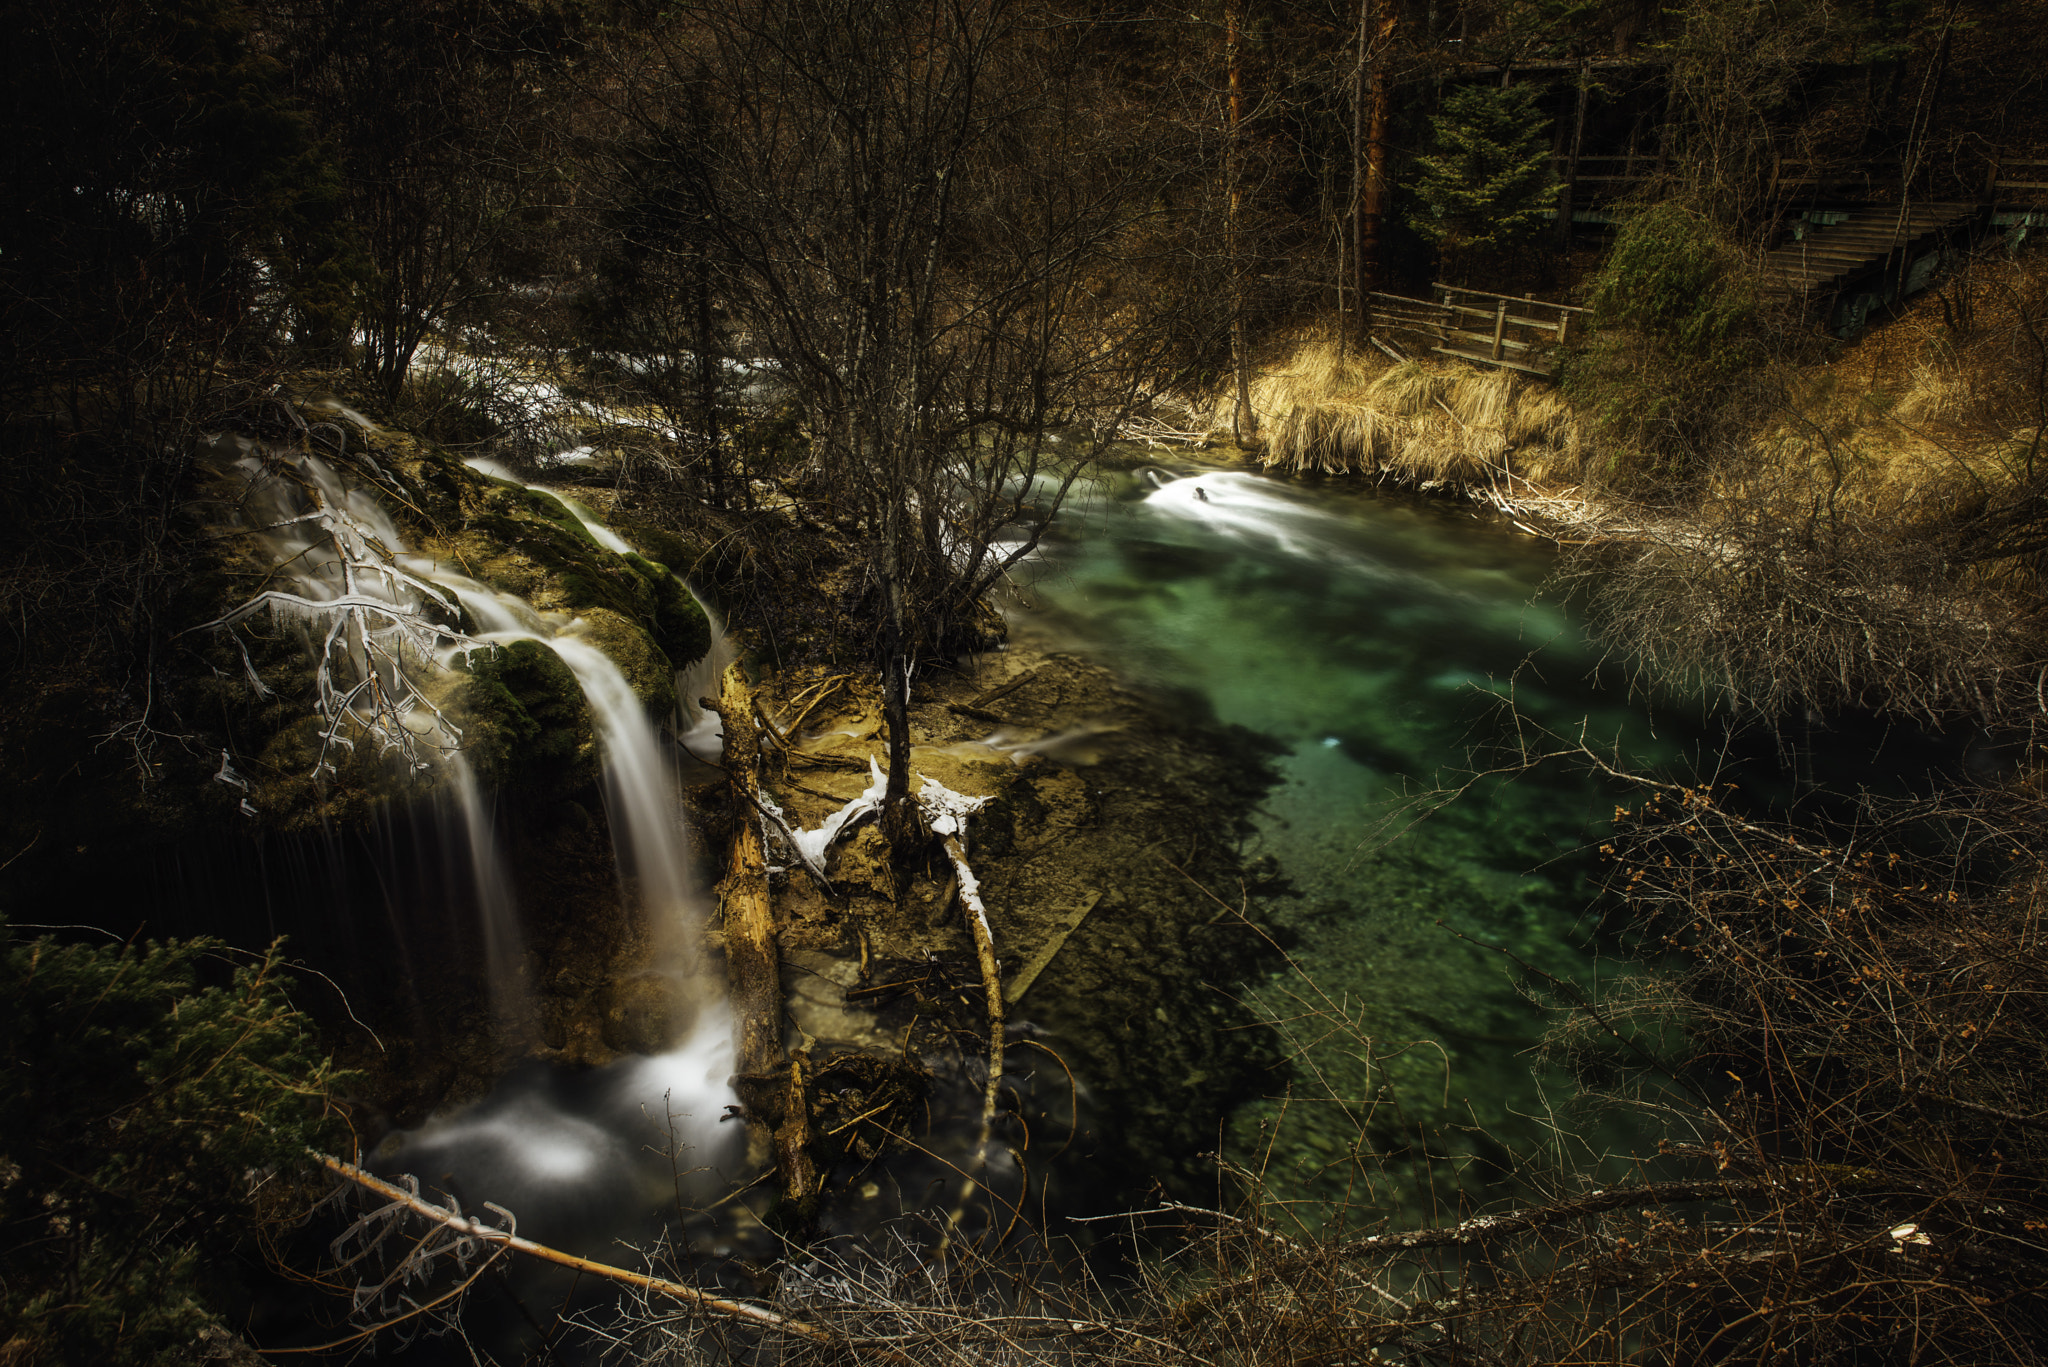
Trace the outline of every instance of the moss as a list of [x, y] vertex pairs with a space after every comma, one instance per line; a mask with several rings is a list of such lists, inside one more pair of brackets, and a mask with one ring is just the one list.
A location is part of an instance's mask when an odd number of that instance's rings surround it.
[[551, 649], [535, 641], [523, 641], [465, 653], [455, 663], [469, 675], [451, 703], [458, 724], [463, 727], [463, 749], [481, 781], [504, 790], [539, 794], [577, 791], [594, 782], [600, 770], [596, 734], [590, 711], [574, 674]]
[[628, 517], [615, 517], [612, 524], [634, 544], [644, 549], [648, 558], [667, 567], [676, 574], [687, 577], [695, 573], [699, 562], [706, 552], [703, 547], [674, 532], [651, 523]]
[[487, 498], [494, 506], [506, 510], [516, 509], [539, 519], [599, 552], [606, 550], [575, 515], [559, 500], [545, 492], [493, 479], [489, 482], [494, 486]]
[[700, 605], [666, 565], [657, 563], [635, 553], [622, 557], [648, 585], [653, 599], [652, 632], [657, 643], [675, 666], [682, 668], [702, 658], [709, 651], [711, 639], [710, 625]]
[[673, 664], [647, 631], [628, 618], [604, 608], [594, 608], [582, 614], [582, 638], [599, 649], [617, 665], [636, 694], [654, 712], [664, 716], [676, 707]]

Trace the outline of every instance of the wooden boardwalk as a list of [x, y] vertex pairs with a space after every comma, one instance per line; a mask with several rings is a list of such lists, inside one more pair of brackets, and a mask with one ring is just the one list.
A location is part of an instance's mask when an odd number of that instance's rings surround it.
[[1828, 293], [1851, 278], [1879, 269], [1894, 268], [1932, 248], [1940, 237], [1980, 214], [1980, 204], [1963, 202], [1933, 202], [1912, 206], [1903, 215], [1897, 207], [1881, 206], [1855, 211], [1844, 223], [1807, 229], [1803, 240], [1789, 242], [1767, 254], [1762, 271], [1762, 286], [1770, 297], [1790, 299]]

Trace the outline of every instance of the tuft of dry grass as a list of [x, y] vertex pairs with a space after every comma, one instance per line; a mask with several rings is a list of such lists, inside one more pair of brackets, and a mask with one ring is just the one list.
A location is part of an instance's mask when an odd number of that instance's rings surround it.
[[[1494, 483], [1510, 475], [1536, 480], [1575, 478], [1583, 454], [1580, 428], [1566, 401], [1550, 387], [1508, 371], [1488, 371], [1453, 362], [1389, 361], [1374, 355], [1341, 350], [1333, 339], [1323, 337], [1304, 340], [1283, 364], [1267, 369], [1250, 388], [1262, 444], [1256, 455], [1264, 466], [1295, 472], [1374, 474], [1423, 485], [1476, 485]], [[1214, 428], [1228, 429], [1235, 411], [1234, 391], [1217, 399], [1209, 418]]]

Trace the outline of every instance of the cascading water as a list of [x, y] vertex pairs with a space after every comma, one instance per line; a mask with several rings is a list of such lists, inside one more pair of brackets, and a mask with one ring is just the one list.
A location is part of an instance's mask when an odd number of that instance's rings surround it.
[[636, 885], [654, 939], [657, 959], [688, 971], [701, 926], [703, 897], [692, 885], [673, 778], [663, 750], [644, 708], [618, 667], [594, 646], [566, 634], [546, 641], [575, 674], [592, 708], [606, 756], [605, 777], [607, 802], [620, 869]]
[[470, 871], [478, 910], [494, 1015], [502, 1030], [527, 1017], [530, 994], [526, 980], [524, 946], [517, 898], [497, 841], [493, 805], [479, 783], [467, 757], [458, 750], [448, 757], [450, 785], [467, 845]]
[[[669, 981], [671, 1050], [627, 1062], [572, 1086], [541, 1071], [511, 1077], [483, 1104], [401, 1138], [401, 1165], [427, 1165], [543, 1213], [556, 1208], [567, 1230], [594, 1210], [615, 1207], [636, 1156], [651, 1148], [691, 1149], [693, 1165], [718, 1157], [735, 1138], [715, 1123], [731, 1098], [732, 1028], [721, 985], [701, 972], [698, 951], [706, 908], [683, 822], [673, 745], [661, 736], [619, 665], [585, 635], [587, 621], [569, 612], [545, 612], [411, 550], [380, 494], [319, 457], [237, 444], [235, 464], [246, 480], [238, 505], [242, 525], [262, 542], [282, 584], [230, 616], [239, 621], [260, 607], [304, 627], [320, 659], [323, 734], [327, 747], [349, 750], [366, 739], [384, 751], [403, 750], [415, 771], [444, 773], [444, 847], [465, 849], [495, 1017], [502, 1032], [533, 1014], [518, 901], [497, 833], [493, 796], [462, 752], [460, 731], [435, 705], [440, 686], [462, 653], [529, 640], [553, 652], [573, 674], [589, 707], [602, 754], [604, 793], [621, 888], [640, 906], [657, 973]], [[632, 548], [581, 505], [567, 504], [599, 544], [622, 555]]]
[[[675, 672], [679, 715], [674, 730], [685, 754], [699, 760], [715, 762], [722, 753], [722, 724], [716, 714], [700, 705], [701, 698], [715, 692], [725, 669], [736, 655], [719, 617], [709, 604], [698, 601], [711, 627], [711, 646], [699, 660], [685, 664]], [[580, 500], [536, 484], [524, 487], [548, 494], [573, 514], [592, 539], [617, 554], [635, 554], [638, 549], [595, 516]], [[469, 467], [490, 477], [516, 483], [516, 477], [506, 468], [485, 458], [468, 461]]]

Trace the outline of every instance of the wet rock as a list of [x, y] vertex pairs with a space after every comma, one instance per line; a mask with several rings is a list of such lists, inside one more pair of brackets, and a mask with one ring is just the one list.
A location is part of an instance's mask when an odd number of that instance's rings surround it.
[[619, 614], [604, 608], [591, 608], [580, 614], [583, 625], [581, 636], [602, 651], [616, 664], [641, 700], [658, 715], [665, 715], [675, 709], [674, 666], [647, 631]]
[[645, 970], [611, 983], [601, 995], [601, 1032], [606, 1045], [623, 1053], [656, 1054], [673, 1044], [678, 1018], [675, 983], [665, 975]]
[[556, 653], [537, 641], [519, 641], [461, 655], [456, 662], [470, 677], [457, 691], [450, 709], [463, 731], [463, 747], [480, 780], [496, 788], [555, 794], [578, 791], [597, 780], [599, 757], [592, 715], [575, 676]]

